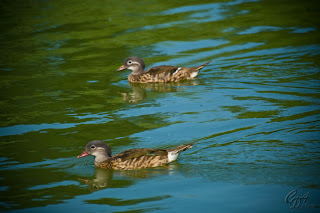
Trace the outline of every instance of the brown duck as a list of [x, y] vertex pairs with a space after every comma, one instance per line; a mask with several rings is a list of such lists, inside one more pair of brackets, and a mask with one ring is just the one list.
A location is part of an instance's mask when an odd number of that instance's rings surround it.
[[195, 78], [203, 67], [210, 63], [211, 61], [199, 66], [187, 68], [188, 67], [181, 67], [166, 65], [159, 66], [151, 68], [144, 72], [145, 66], [144, 61], [138, 57], [134, 56], [125, 59], [123, 65], [118, 68], [117, 71], [128, 69], [132, 70], [131, 74], [127, 77], [129, 82], [140, 83], [156, 83], [175, 82], [188, 79], [187, 80]]
[[192, 147], [193, 143], [188, 144], [179, 146], [175, 148], [169, 149], [157, 149], [139, 148], [127, 150], [111, 157], [111, 150], [109, 145], [99, 140], [95, 140], [89, 142], [86, 146], [85, 151], [76, 158], [79, 158], [91, 155], [95, 156], [95, 160], [94, 164], [98, 167], [108, 169], [115, 169], [128, 170], [145, 168], [161, 166], [169, 163], [173, 161], [178, 157], [179, 153], [188, 149]]

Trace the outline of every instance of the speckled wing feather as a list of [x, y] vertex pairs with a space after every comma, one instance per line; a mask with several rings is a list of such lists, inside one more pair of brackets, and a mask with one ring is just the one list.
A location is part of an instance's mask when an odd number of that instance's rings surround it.
[[140, 75], [135, 76], [133, 75], [129, 75], [128, 79], [130, 82], [147, 83], [153, 83], [160, 82], [158, 83], [170, 82], [174, 81], [173, 82], [181, 80], [186, 78], [186, 72], [182, 71], [186, 68], [180, 68], [175, 66], [171, 66], [166, 65], [162, 66], [153, 67], [147, 70], [147, 71]]
[[145, 168], [152, 167], [160, 166], [165, 164], [169, 162], [168, 161], [167, 153], [165, 150], [153, 149], [148, 149], [145, 148], [141, 149], [133, 149], [122, 152], [112, 157], [112, 168], [115, 169], [119, 169], [128, 170]]
[[134, 158], [138, 158], [142, 156], [153, 156], [157, 155], [162, 156], [166, 156], [167, 154], [166, 150], [156, 149], [138, 148], [134, 149], [132, 149], [124, 151], [112, 157], [113, 159], [120, 158], [123, 160], [128, 160]]
[[152, 75], [158, 75], [165, 72], [166, 73], [168, 73], [173, 74], [179, 67], [167, 65], [161, 65], [163, 66], [159, 66], [153, 67], [147, 70], [145, 73], [148, 73]]

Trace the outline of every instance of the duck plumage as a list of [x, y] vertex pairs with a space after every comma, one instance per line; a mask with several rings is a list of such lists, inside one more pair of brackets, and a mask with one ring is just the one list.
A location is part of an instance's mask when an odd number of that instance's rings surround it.
[[153, 67], [144, 72], [145, 65], [143, 60], [138, 57], [134, 56], [132, 57], [126, 58], [123, 64], [117, 71], [128, 69], [132, 70], [131, 74], [127, 77], [129, 82], [138, 83], [156, 83], [177, 82], [183, 80], [189, 80], [195, 78], [203, 67], [210, 63], [211, 61], [196, 67], [182, 67], [166, 65], [159, 66]]
[[127, 150], [111, 157], [111, 150], [108, 144], [98, 140], [90, 141], [86, 146], [85, 151], [80, 155], [76, 158], [84, 157], [88, 155], [95, 155], [95, 166], [102, 168], [108, 169], [112, 169], [129, 170], [160, 166], [170, 163], [172, 161], [176, 160], [180, 152], [184, 151], [192, 147], [193, 143], [188, 144], [179, 146], [171, 149], [159, 149], [139, 148]]

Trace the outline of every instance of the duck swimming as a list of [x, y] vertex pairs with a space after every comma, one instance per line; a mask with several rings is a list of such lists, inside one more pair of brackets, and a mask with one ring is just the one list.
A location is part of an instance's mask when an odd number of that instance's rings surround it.
[[159, 149], [139, 148], [127, 150], [111, 157], [111, 151], [110, 146], [102, 141], [98, 140], [88, 142], [85, 149], [77, 158], [85, 157], [86, 156], [91, 155], [95, 156], [95, 166], [106, 169], [110, 169], [129, 170], [161, 166], [167, 164], [177, 159], [180, 152], [184, 151], [192, 147], [193, 143], [190, 143], [185, 145], [181, 145], [177, 147], [169, 149]]
[[195, 78], [203, 67], [209, 64], [211, 61], [199, 66], [195, 67], [181, 67], [166, 65], [159, 66], [153, 67], [144, 72], [145, 66], [144, 61], [140, 58], [136, 56], [132, 56], [125, 59], [124, 63], [116, 71], [121, 71], [129, 68], [132, 72], [128, 77], [128, 82], [139, 83], [158, 83], [175, 82], [183, 80], [187, 80]]

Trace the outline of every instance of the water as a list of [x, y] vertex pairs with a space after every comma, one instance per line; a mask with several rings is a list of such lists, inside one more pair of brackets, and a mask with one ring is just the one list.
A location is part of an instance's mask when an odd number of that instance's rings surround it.
[[[252, 0], [216, 1], [96, 1], [92, 2], [82, 1], [1, 1], [1, 61], [0, 174], [0, 209], [5, 212], [195, 212], [292, 212], [290, 205], [303, 212], [318, 212], [320, 204], [319, 83], [320, 62], [319, 7], [316, 1], [256, 1]], [[160, 148], [170, 148], [184, 143], [196, 142], [193, 148], [181, 154], [177, 161], [167, 166], [136, 171], [108, 171], [94, 168], [92, 157], [77, 159], [87, 142], [96, 139], [104, 140], [111, 146], [114, 153], [137, 147]], [[197, 79], [188, 82], [143, 85], [129, 84], [126, 79], [129, 72], [115, 72], [125, 58], [136, 54], [144, 59], [147, 67], [166, 64], [182, 66], [195, 66], [213, 60], [200, 73]], [[297, 202], [285, 203], [285, 197], [294, 189], [298, 193], [293, 197]]]

